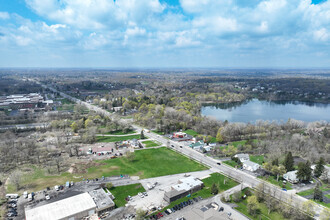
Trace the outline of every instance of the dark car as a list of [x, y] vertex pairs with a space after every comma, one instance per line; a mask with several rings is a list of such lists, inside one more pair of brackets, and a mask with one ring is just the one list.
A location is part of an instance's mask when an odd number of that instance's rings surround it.
[[220, 207], [219, 212], [220, 212], [224, 211], [224, 207]]
[[181, 145], [180, 148], [183, 148]]
[[174, 145], [171, 145], [172, 148], [174, 148]]
[[198, 199], [197, 198], [193, 198], [194, 201], [197, 202], [198, 202]]
[[200, 200], [202, 200], [204, 199], [200, 196], [198, 196], [199, 201]]
[[221, 165], [221, 163], [219, 162], [217, 162], [217, 165]]

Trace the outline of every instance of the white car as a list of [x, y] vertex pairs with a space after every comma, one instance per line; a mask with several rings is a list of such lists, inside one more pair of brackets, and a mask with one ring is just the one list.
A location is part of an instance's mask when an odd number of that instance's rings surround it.
[[140, 192], [137, 194], [142, 198], [144, 198], [144, 195]]
[[49, 194], [46, 194], [45, 197], [46, 200], [50, 200], [50, 198]]

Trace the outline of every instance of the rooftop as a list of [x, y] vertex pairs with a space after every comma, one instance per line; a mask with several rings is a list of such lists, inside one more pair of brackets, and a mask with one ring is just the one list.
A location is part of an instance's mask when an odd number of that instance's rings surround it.
[[188, 191], [194, 188], [194, 187], [202, 185], [203, 183], [202, 181], [198, 179], [193, 177], [194, 176], [192, 176], [182, 179], [179, 180], [179, 184], [172, 186], [172, 188], [178, 191], [183, 190]]
[[249, 161], [244, 161], [243, 164], [246, 164], [248, 166], [253, 166], [258, 165], [259, 167], [259, 164], [248, 160]]
[[88, 210], [95, 209], [96, 205], [93, 200], [91, 196], [87, 192], [81, 194], [64, 199], [31, 209], [25, 209], [26, 220], [46, 220], [44, 219], [51, 220], [62, 219], [76, 214]]
[[92, 198], [94, 201], [96, 205], [98, 210], [110, 207], [115, 205], [113, 201], [107, 193], [101, 188], [100, 189], [94, 190], [89, 192], [89, 194]]

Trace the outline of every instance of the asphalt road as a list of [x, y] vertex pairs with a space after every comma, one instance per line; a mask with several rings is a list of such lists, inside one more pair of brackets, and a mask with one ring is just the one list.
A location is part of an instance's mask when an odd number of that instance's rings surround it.
[[[172, 148], [171, 145], [173, 145], [175, 150], [191, 158], [208, 166], [218, 172], [230, 177], [243, 184], [252, 188], [256, 188], [259, 184], [264, 183], [264, 187], [266, 192], [270, 192], [271, 195], [283, 202], [293, 206], [302, 210], [303, 204], [307, 199], [290, 192], [284, 191], [278, 187], [265, 181], [259, 179], [240, 170], [231, 167], [223, 163], [220, 165], [217, 164], [218, 161], [192, 149], [188, 147], [182, 146], [182, 149], [179, 143], [172, 141], [154, 133], [145, 133], [146, 137], [147, 136], [158, 141], [164, 145]], [[85, 106], [89, 109], [101, 114], [111, 117], [113, 114], [101, 108], [82, 101], [76, 98], [70, 96], [51, 87], [41, 84], [43, 87], [48, 88], [54, 92], [58, 92], [61, 96], [69, 99], [77, 103], [81, 104]], [[314, 208], [316, 215], [314, 216], [317, 220], [324, 207], [319, 205], [315, 203]], [[136, 125], [131, 125], [136, 129], [139, 134], [143, 128]], [[121, 119], [122, 122], [126, 122], [126, 120]]]

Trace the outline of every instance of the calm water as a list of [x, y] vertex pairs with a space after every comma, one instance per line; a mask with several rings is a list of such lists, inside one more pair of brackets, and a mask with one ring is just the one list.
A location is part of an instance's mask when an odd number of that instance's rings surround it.
[[218, 104], [208, 104], [203, 106], [201, 110], [202, 115], [208, 116], [212, 116], [222, 121], [227, 120], [230, 122], [249, 122], [253, 123], [259, 120], [266, 120], [271, 121], [286, 122], [290, 118], [291, 118], [308, 122], [314, 121], [318, 121], [323, 120], [330, 121], [330, 104], [312, 103], [299, 102], [295, 101], [294, 102], [280, 101], [273, 102], [267, 101], [260, 101], [256, 99], [251, 100], [240, 103]]

